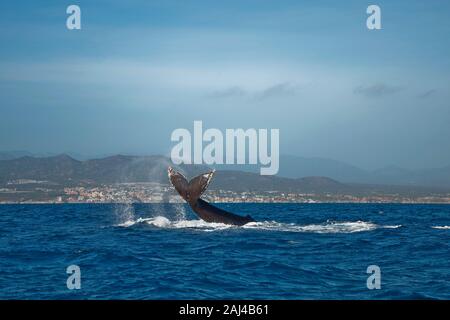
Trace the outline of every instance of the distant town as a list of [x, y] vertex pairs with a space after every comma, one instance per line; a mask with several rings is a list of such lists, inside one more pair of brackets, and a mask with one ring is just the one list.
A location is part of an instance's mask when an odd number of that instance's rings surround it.
[[[183, 201], [170, 185], [157, 183], [118, 183], [89, 186], [75, 186], [61, 187], [57, 184], [53, 185], [47, 181], [41, 181], [24, 179], [9, 182], [0, 189], [0, 204], [25, 203], [178, 203]], [[226, 190], [212, 190], [207, 190], [203, 198], [209, 202], [224, 203], [345, 203], [450, 203], [450, 194], [434, 194], [411, 196], [395, 193], [391, 194], [379, 193], [357, 195], [322, 192], [318, 193], [295, 193], [275, 191], [245, 191], [241, 192]]]
[[[63, 154], [58, 156], [42, 157], [23, 156], [7, 160], [0, 160], [0, 203], [172, 203], [183, 201], [168, 182], [167, 167], [173, 165], [165, 156], [133, 156], [117, 155], [103, 158], [80, 161]], [[437, 173], [425, 175], [432, 180], [421, 180], [416, 176], [417, 180], [375, 181], [368, 179], [369, 182], [344, 182], [322, 175], [293, 174], [288, 177], [280, 176], [263, 176], [257, 173], [234, 170], [217, 170], [211, 183], [203, 196], [205, 200], [212, 202], [237, 203], [247, 202], [256, 203], [450, 203], [450, 186], [447, 181], [447, 172], [441, 170]], [[186, 165], [179, 168], [189, 179], [212, 169], [202, 166]], [[427, 185], [425, 181], [434, 181], [433, 185]], [[295, 158], [295, 163], [299, 163], [303, 160]]]

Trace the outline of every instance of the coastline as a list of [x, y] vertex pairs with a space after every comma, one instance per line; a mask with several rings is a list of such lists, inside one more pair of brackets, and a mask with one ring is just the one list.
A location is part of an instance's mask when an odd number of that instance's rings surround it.
[[[444, 201], [431, 201], [427, 202], [423, 201], [401, 201], [394, 202], [384, 201], [386, 202], [378, 201], [379, 202], [371, 201], [324, 201], [304, 202], [282, 201], [259, 201], [257, 202], [250, 199], [246, 201], [230, 201], [210, 202], [217, 204], [246, 204], [244, 203], [253, 204], [325, 204], [389, 204], [396, 205], [394, 204], [405, 205], [450, 205], [450, 200]], [[184, 204], [180, 201], [176, 202], [105, 202], [95, 201], [73, 202], [44, 201], [33, 201], [15, 202], [1, 201], [0, 205], [47, 205], [51, 204], [54, 205], [77, 204], [108, 204], [119, 205], [142, 204]]]

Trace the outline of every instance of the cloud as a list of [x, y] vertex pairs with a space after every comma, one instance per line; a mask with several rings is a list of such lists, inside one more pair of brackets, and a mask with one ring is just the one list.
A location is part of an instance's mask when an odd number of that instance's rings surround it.
[[258, 98], [261, 99], [265, 99], [275, 97], [282, 97], [291, 96], [295, 94], [298, 90], [298, 86], [296, 86], [288, 82], [286, 82], [282, 83], [276, 84], [265, 89], [261, 92], [258, 94]]
[[248, 95], [248, 92], [241, 87], [239, 86], [233, 86], [226, 89], [213, 92], [210, 96], [214, 98], [227, 98], [242, 97]]
[[289, 82], [283, 82], [274, 84], [259, 90], [247, 90], [240, 86], [234, 86], [221, 90], [213, 92], [210, 96], [216, 98], [241, 98], [248, 97], [259, 100], [263, 100], [271, 98], [276, 98], [287, 97], [295, 95], [299, 91], [299, 86], [293, 84]]
[[425, 99], [430, 97], [436, 94], [437, 90], [435, 89], [432, 89], [425, 91], [419, 94], [417, 97], [421, 99]]
[[369, 98], [378, 98], [394, 94], [402, 90], [404, 88], [397, 86], [393, 86], [382, 83], [378, 83], [380, 84], [375, 84], [368, 86], [359, 86], [355, 88], [353, 92], [358, 95], [362, 95]]

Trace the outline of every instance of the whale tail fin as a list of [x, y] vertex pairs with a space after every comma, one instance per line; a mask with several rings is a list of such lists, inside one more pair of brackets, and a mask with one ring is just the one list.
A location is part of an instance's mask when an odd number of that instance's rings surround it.
[[169, 167], [168, 170], [168, 176], [171, 183], [183, 199], [189, 203], [193, 203], [198, 200], [207, 188], [213, 176], [215, 171], [208, 172], [200, 175], [192, 179], [188, 182], [185, 176], [179, 172], [175, 171], [173, 168]]

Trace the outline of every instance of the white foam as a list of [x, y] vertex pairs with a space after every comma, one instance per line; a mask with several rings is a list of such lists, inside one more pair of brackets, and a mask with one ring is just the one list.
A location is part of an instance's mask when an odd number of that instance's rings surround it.
[[432, 228], [437, 229], [445, 230], [449, 230], [450, 228], [450, 226], [445, 225], [443, 226], [432, 226]]
[[396, 229], [402, 227], [402, 225], [384, 225], [386, 226], [381, 226], [381, 228], [388, 229]]
[[116, 225], [118, 226], [123, 227], [129, 227], [135, 224], [137, 222], [132, 220], [128, 220], [122, 223]]
[[202, 220], [180, 220], [172, 221], [165, 217], [161, 216], [150, 218], [139, 218], [136, 220], [129, 220], [116, 226], [123, 227], [130, 227], [134, 225], [143, 223], [146, 224], [161, 228], [169, 228], [180, 229], [187, 228], [210, 229], [217, 230], [229, 228], [234, 226], [221, 223], [209, 223]]
[[150, 220], [146, 220], [145, 222], [152, 225], [157, 226], [155, 227], [165, 228], [169, 227], [171, 225], [171, 221], [165, 217], [159, 216], [155, 218]]
[[[135, 220], [131, 219], [119, 224], [117, 224], [117, 226], [122, 227], [130, 227], [136, 224], [137, 224], [151, 220], [153, 219], [151, 218], [139, 218]], [[164, 218], [163, 216], [162, 218]]]
[[388, 225], [382, 226], [369, 222], [361, 221], [339, 222], [328, 222], [321, 224], [300, 225], [292, 223], [281, 223], [274, 221], [252, 222], [241, 227], [220, 223], [209, 223], [202, 220], [182, 220], [172, 221], [163, 216], [159, 216], [152, 218], [139, 218], [134, 221], [127, 221], [124, 223], [117, 225], [121, 227], [130, 227], [136, 224], [143, 223], [159, 228], [176, 229], [198, 229], [204, 231], [214, 231], [228, 229], [235, 229], [240, 228], [250, 230], [281, 231], [282, 232], [299, 232], [322, 233], [352, 233], [357, 232], [370, 231], [381, 228], [390, 229], [395, 229], [401, 227], [401, 225]]
[[380, 226], [376, 224], [369, 222], [362, 221], [348, 222], [329, 222], [321, 224], [300, 225], [294, 224], [288, 224], [280, 223], [273, 221], [271, 222], [254, 222], [247, 224], [242, 227], [246, 228], [250, 228], [268, 230], [291, 232], [300, 232], [323, 233], [350, 233], [367, 231], [371, 231], [380, 228], [398, 228], [402, 225], [384, 226]]

